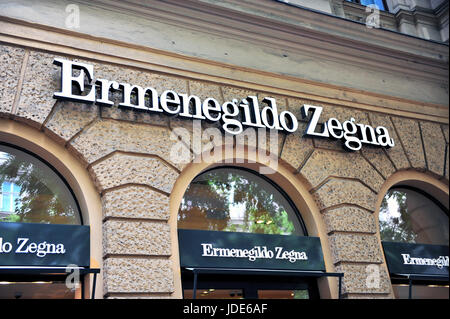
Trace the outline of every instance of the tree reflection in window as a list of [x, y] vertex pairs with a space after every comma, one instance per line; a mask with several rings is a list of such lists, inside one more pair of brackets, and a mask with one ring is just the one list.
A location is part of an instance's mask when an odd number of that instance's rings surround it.
[[274, 185], [257, 175], [245, 170], [230, 168], [220, 168], [205, 172], [194, 179], [188, 188], [181, 203], [178, 219], [178, 228], [255, 233], [267, 234], [298, 235], [304, 235], [299, 219], [294, 209], [287, 200]]
[[390, 190], [383, 199], [380, 209], [379, 220], [381, 240], [395, 242], [429, 244], [448, 245], [449, 237], [448, 214], [438, 205], [428, 197], [410, 188], [396, 188]]
[[[0, 184], [2, 188], [0, 208], [0, 222], [7, 222], [49, 223], [58, 224], [81, 224], [79, 212], [76, 204], [69, 190], [65, 184], [57, 174], [45, 164], [34, 157], [26, 153], [11, 147], [0, 145]], [[15, 192], [9, 193], [4, 191], [11, 185]], [[12, 195], [14, 205], [8, 205]]]

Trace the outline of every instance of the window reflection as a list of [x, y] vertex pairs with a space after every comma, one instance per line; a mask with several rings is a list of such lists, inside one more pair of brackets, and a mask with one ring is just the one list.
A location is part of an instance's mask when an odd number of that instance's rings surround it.
[[408, 188], [396, 188], [390, 190], [386, 195], [381, 205], [379, 219], [381, 239], [384, 241], [427, 244], [448, 245], [449, 239], [449, 223], [447, 213], [433, 201], [426, 196], [418, 192]]
[[358, 3], [365, 6], [372, 6], [376, 5], [379, 10], [387, 10], [387, 7], [384, 0], [346, 0], [349, 2]]
[[178, 228], [193, 229], [269, 234], [296, 235], [304, 235], [299, 219], [295, 211], [286, 198], [269, 182], [255, 174], [244, 170], [232, 168], [220, 168], [205, 172], [194, 179], [187, 190], [182, 201], [178, 218]]
[[40, 223], [69, 224], [81, 224], [80, 215], [75, 201], [69, 189], [59, 176], [48, 166], [36, 158], [20, 150], [4, 145], [0, 145], [0, 222], [17, 222]]

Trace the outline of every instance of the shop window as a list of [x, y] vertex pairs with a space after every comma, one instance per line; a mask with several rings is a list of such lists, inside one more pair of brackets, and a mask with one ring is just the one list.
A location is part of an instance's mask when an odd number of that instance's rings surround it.
[[422, 192], [411, 188], [404, 188], [398, 187], [390, 190], [384, 198], [380, 210], [379, 218], [381, 241], [409, 243], [443, 245], [448, 245], [449, 239], [449, 223], [448, 216], [444, 209], [436, 200]]
[[192, 229], [216, 231], [222, 231], [269, 234], [306, 236], [306, 231], [296, 210], [289, 200], [278, 187], [263, 177], [246, 170], [228, 167], [210, 170], [196, 177], [192, 182], [186, 192], [182, 201], [178, 218], [178, 227], [182, 229]]
[[47, 224], [81, 224], [81, 216], [76, 202], [70, 190], [64, 181], [52, 168], [42, 161], [26, 152], [11, 146], [0, 144], [0, 222], [46, 223]]
[[[0, 257], [0, 299], [14, 299], [80, 298], [84, 297], [84, 278], [91, 273], [98, 273], [99, 269], [90, 269], [89, 234], [89, 226], [83, 226], [80, 212], [76, 201], [67, 184], [57, 172], [42, 160], [26, 151], [11, 145], [0, 143], [0, 242], [2, 247]], [[66, 279], [70, 272], [66, 272], [67, 265], [75, 266], [80, 275], [81, 287], [74, 289], [67, 283]]]
[[385, 1], [383, 0], [346, 0], [349, 2], [357, 3], [365, 6], [374, 5], [376, 5], [377, 6], [379, 10], [387, 11], [388, 7]]
[[380, 235], [392, 283], [393, 291], [396, 298], [403, 299], [449, 299], [448, 272], [448, 258], [449, 230], [448, 209], [428, 194], [419, 189], [408, 186], [397, 186], [388, 191], [382, 202], [379, 215]]
[[187, 189], [181, 203], [178, 218], [178, 234], [183, 292], [184, 298], [265, 299], [314, 299], [319, 297], [317, 282], [318, 277], [339, 275], [326, 273], [319, 237], [309, 237], [299, 212], [289, 198], [280, 187], [267, 178], [248, 169], [229, 166], [211, 169], [197, 176], [191, 183]]

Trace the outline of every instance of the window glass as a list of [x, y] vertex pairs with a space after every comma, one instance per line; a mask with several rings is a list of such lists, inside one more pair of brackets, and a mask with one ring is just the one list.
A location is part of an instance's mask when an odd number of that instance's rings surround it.
[[11, 212], [12, 211], [11, 206], [11, 196], [7, 193], [3, 193], [2, 204], [3, 210], [7, 212]]
[[0, 222], [18, 222], [41, 223], [68, 224], [81, 224], [80, 214], [76, 203], [69, 189], [62, 179], [47, 165], [35, 157], [15, 148], [0, 144], [0, 182], [1, 188], [0, 201]]
[[429, 197], [417, 191], [407, 188], [396, 188], [390, 190], [383, 199], [380, 210], [379, 219], [381, 240], [385, 241], [409, 243], [448, 245], [449, 241], [449, 222], [447, 213], [434, 201]]
[[295, 210], [285, 196], [269, 181], [249, 171], [235, 168], [218, 168], [206, 172], [196, 177], [189, 186], [182, 201], [178, 217], [178, 228], [191, 229], [269, 234], [294, 235], [304, 236], [301, 222]]
[[377, 6], [379, 10], [386, 10], [386, 8], [383, 0], [348, 0], [346, 1], [357, 3], [361, 3], [359, 4], [367, 6], [371, 5], [375, 5]]

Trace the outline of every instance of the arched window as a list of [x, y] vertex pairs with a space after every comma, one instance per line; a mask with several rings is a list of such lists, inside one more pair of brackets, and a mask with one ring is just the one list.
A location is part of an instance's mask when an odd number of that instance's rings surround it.
[[[315, 237], [308, 237], [305, 226], [297, 209], [281, 188], [265, 177], [245, 168], [228, 166], [211, 169], [200, 174], [192, 181], [185, 193], [179, 209], [178, 220], [180, 251], [180, 262], [182, 267], [183, 298], [266, 298], [299, 299], [319, 297], [316, 278], [304, 277], [296, 272], [301, 272], [300, 261], [281, 259], [281, 250], [293, 253], [306, 247], [317, 248], [316, 253], [312, 253], [308, 262], [316, 258], [318, 267], [322, 270], [322, 261], [320, 243]], [[291, 269], [291, 277], [282, 275], [284, 269]], [[214, 252], [211, 256], [209, 249]]]
[[431, 197], [418, 189], [406, 186], [391, 188], [384, 198], [380, 210], [379, 218], [381, 241], [425, 244], [444, 245], [448, 245], [449, 241], [449, 223], [448, 214], [443, 206]]
[[0, 222], [46, 223], [49, 224], [82, 224], [80, 212], [77, 204], [72, 193], [62, 178], [50, 167], [40, 159], [14, 147], [0, 143]]
[[189, 186], [182, 201], [178, 217], [178, 228], [183, 229], [192, 229], [216, 231], [226, 231], [252, 233], [306, 236], [306, 230], [297, 211], [288, 198], [278, 187], [265, 178], [247, 170], [230, 167], [221, 167], [204, 172], [195, 178]]
[[448, 256], [449, 230], [448, 209], [435, 199], [420, 189], [407, 185], [397, 185], [389, 190], [382, 202], [379, 215], [380, 235], [391, 279], [393, 291], [396, 298], [440, 299], [441, 298], [448, 299], [449, 294], [448, 283]]

